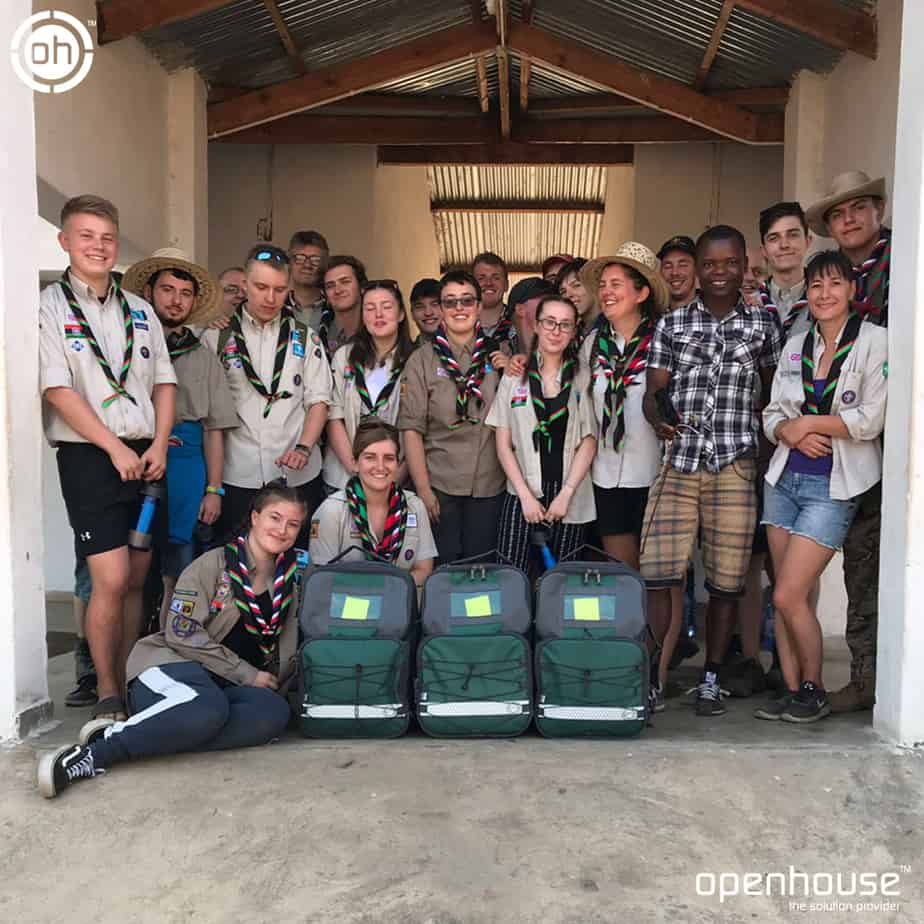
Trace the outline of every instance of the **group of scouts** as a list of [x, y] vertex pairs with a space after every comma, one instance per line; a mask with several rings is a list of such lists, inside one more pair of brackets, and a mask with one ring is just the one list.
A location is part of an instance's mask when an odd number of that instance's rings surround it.
[[[758, 563], [773, 580], [779, 689], [756, 716], [799, 724], [873, 705], [882, 434], [886, 402], [890, 232], [883, 224], [885, 183], [856, 172], [842, 175], [807, 213], [795, 202], [777, 203], [760, 214], [761, 251], [771, 275], [756, 280], [742, 232], [724, 225], [668, 240], [657, 254], [636, 241], [591, 261], [558, 254], [510, 290], [503, 259], [484, 252], [471, 267], [415, 284], [408, 307], [394, 280], [370, 280], [356, 257], [332, 255], [319, 232], [298, 232], [287, 250], [261, 243], [217, 281], [177, 250], [163, 250], [117, 275], [118, 215], [112, 203], [93, 195], [71, 199], [62, 210], [60, 239], [70, 269], [41, 296], [41, 378], [46, 436], [54, 446], [78, 560], [90, 573], [85, 633], [94, 669], [93, 716], [77, 742], [40, 759], [37, 780], [46, 797], [129, 758], [267, 743], [285, 729], [297, 637], [298, 573], [306, 548], [313, 563], [370, 559], [408, 570], [420, 587], [437, 563], [495, 554], [528, 571], [537, 540], [557, 559], [576, 554], [588, 539], [641, 572], [649, 589], [648, 612], [654, 639], [651, 709], [659, 712], [683, 620], [683, 584], [698, 540], [708, 594], [705, 662], [693, 705], [697, 716], [721, 716], [730, 642], [737, 631], [747, 665], [759, 654], [760, 607], [739, 606]], [[818, 577], [840, 548], [845, 552], [852, 682], [829, 696], [822, 683], [822, 637], [815, 611]], [[160, 631], [143, 637], [142, 591], [152, 554], [135, 540], [148, 484], [166, 485], [151, 531], [165, 587]], [[805, 262], [813, 231], [837, 243]]]

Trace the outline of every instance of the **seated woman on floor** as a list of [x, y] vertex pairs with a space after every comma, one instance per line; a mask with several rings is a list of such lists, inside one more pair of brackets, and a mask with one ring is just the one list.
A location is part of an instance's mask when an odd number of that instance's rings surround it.
[[294, 673], [298, 632], [295, 542], [308, 512], [296, 489], [273, 481], [256, 494], [248, 524], [232, 543], [202, 555], [184, 570], [177, 581], [164, 630], [137, 642], [129, 657], [126, 670], [131, 717], [127, 721], [93, 720], [82, 727], [78, 744], [65, 746], [39, 759], [37, 784], [43, 796], [53, 798], [74, 782], [93, 777], [121, 762], [150, 756], [254, 746], [268, 743], [282, 734], [290, 719], [290, 708], [283, 692]]
[[310, 559], [313, 564], [326, 564], [342, 554], [344, 561], [383, 560], [410, 572], [419, 588], [432, 571], [437, 553], [425, 504], [415, 493], [398, 488], [395, 480], [400, 464], [399, 434], [396, 428], [374, 417], [367, 417], [357, 427], [352, 448], [357, 474], [350, 478], [344, 489], [333, 494], [322, 503], [312, 518], [310, 534]]

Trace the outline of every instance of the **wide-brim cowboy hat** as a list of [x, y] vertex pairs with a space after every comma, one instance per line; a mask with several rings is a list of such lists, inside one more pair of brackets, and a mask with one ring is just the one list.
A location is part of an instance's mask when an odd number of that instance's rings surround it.
[[580, 272], [581, 279], [585, 287], [596, 299], [601, 276], [606, 266], [613, 264], [620, 264], [633, 268], [642, 275], [651, 290], [652, 296], [658, 311], [665, 311], [670, 306], [670, 289], [661, 274], [660, 262], [654, 252], [644, 245], [634, 241], [629, 241], [622, 244], [613, 255], [595, 258], [583, 266]]
[[832, 180], [828, 191], [823, 198], [811, 205], [806, 212], [806, 220], [811, 230], [816, 234], [823, 237], [830, 236], [825, 220], [826, 216], [835, 206], [857, 198], [872, 197], [885, 201], [887, 197], [884, 176], [873, 180], [863, 171], [848, 171], [837, 176]]
[[144, 289], [153, 274], [161, 270], [177, 269], [185, 271], [195, 279], [198, 286], [198, 292], [192, 311], [184, 323], [189, 326], [203, 326], [221, 313], [221, 293], [218, 285], [205, 268], [191, 261], [182, 250], [175, 248], [161, 248], [149, 257], [135, 263], [125, 271], [122, 281], [122, 287], [144, 298]]

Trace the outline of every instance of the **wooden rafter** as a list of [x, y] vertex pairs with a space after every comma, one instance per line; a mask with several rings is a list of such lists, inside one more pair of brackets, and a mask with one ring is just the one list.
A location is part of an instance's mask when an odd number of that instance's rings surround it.
[[[530, 103], [530, 111], [534, 114], [545, 114], [558, 116], [579, 115], [590, 112], [612, 111], [643, 112], [647, 108], [636, 102], [616, 94], [587, 94], [578, 96], [541, 99], [533, 98]], [[707, 96], [746, 107], [751, 106], [781, 107], [785, 105], [788, 99], [789, 91], [788, 87], [771, 87], [734, 90], [710, 91]]]
[[401, 116], [328, 115], [307, 113], [293, 115], [221, 137], [217, 141], [228, 143], [315, 144], [367, 144], [371, 142], [393, 145], [486, 143], [498, 140], [497, 123], [482, 116], [450, 118]]
[[834, 0], [736, 0], [736, 5], [751, 12], [813, 37], [833, 47], [854, 52], [874, 60], [877, 55], [877, 21], [875, 17], [861, 11], [849, 9]]
[[475, 58], [480, 108], [483, 113], [488, 113], [490, 104], [488, 89], [485, 55], [479, 55]]
[[706, 50], [693, 85], [696, 90], [702, 90], [709, 72], [718, 52], [721, 41], [726, 29], [735, 5], [735, 0], [724, 0], [708, 46]]
[[334, 102], [392, 81], [488, 51], [494, 47], [496, 41], [492, 27], [469, 24], [446, 29], [370, 55], [341, 62], [236, 98], [212, 104], [208, 108], [209, 136], [213, 138], [299, 112]]
[[362, 113], [370, 115], [391, 115], [395, 116], [436, 114], [444, 116], [468, 115], [475, 116], [481, 111], [478, 101], [465, 97], [419, 96], [404, 94], [390, 94], [362, 93], [335, 102], [318, 110], [313, 110], [318, 114], [330, 115], [344, 113]]
[[543, 62], [549, 67], [582, 77], [647, 106], [737, 140], [753, 144], [760, 143], [755, 114], [730, 103], [702, 94], [679, 82], [660, 77], [593, 50], [588, 47], [550, 34], [534, 27], [511, 22], [509, 33], [509, 43], [512, 50]]
[[496, 57], [498, 72], [498, 88], [501, 136], [504, 141], [509, 140], [511, 132], [510, 97], [510, 86], [508, 54], [505, 48], [498, 47], [496, 51]]
[[98, 41], [101, 45], [127, 37], [143, 31], [194, 17], [212, 11], [228, 4], [232, 0], [96, 0]]
[[523, 0], [521, 8], [521, 18], [524, 23], [531, 25], [534, 13], [534, 0]]
[[521, 144], [508, 142], [498, 144], [462, 145], [378, 146], [378, 164], [388, 165], [467, 164], [471, 165], [492, 164], [524, 165], [543, 164], [617, 165], [633, 163], [633, 146], [613, 144], [576, 144], [572, 145], [550, 144]]
[[431, 212], [444, 214], [459, 213], [491, 214], [500, 213], [542, 214], [551, 213], [580, 214], [603, 214], [605, 210], [604, 204], [596, 203], [561, 201], [516, 200], [504, 201], [465, 200], [442, 203], [438, 202], [431, 203]]
[[262, 0], [273, 21], [275, 27], [285, 48], [288, 57], [297, 73], [302, 74], [306, 73], [307, 69], [296, 42], [278, 7], [277, 0]]
[[529, 84], [531, 76], [531, 59], [527, 56], [522, 56], [520, 60], [520, 82], [519, 93], [520, 111], [522, 115], [527, 112], [529, 104]]

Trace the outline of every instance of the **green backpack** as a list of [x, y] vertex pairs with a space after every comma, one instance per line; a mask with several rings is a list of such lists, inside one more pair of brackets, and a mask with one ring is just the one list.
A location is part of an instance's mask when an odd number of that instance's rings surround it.
[[531, 623], [530, 588], [526, 577], [520, 570], [502, 564], [457, 564], [440, 567], [425, 581], [422, 605], [422, 639], [418, 647], [415, 699], [418, 722], [425, 733], [438, 737], [509, 737], [521, 734], [529, 727], [533, 712], [533, 689], [529, 635]]
[[342, 562], [309, 568], [302, 581], [299, 619], [304, 639], [299, 651], [299, 719], [302, 735], [314, 738], [385, 738], [405, 734], [411, 717], [409, 663], [417, 616], [416, 587], [410, 573], [381, 562]]
[[537, 688], [536, 725], [541, 734], [550, 737], [581, 736], [632, 736], [640, 734], [648, 721], [649, 659], [647, 648], [646, 590], [640, 574], [618, 562], [563, 562], [543, 574], [537, 583], [535, 668]]

